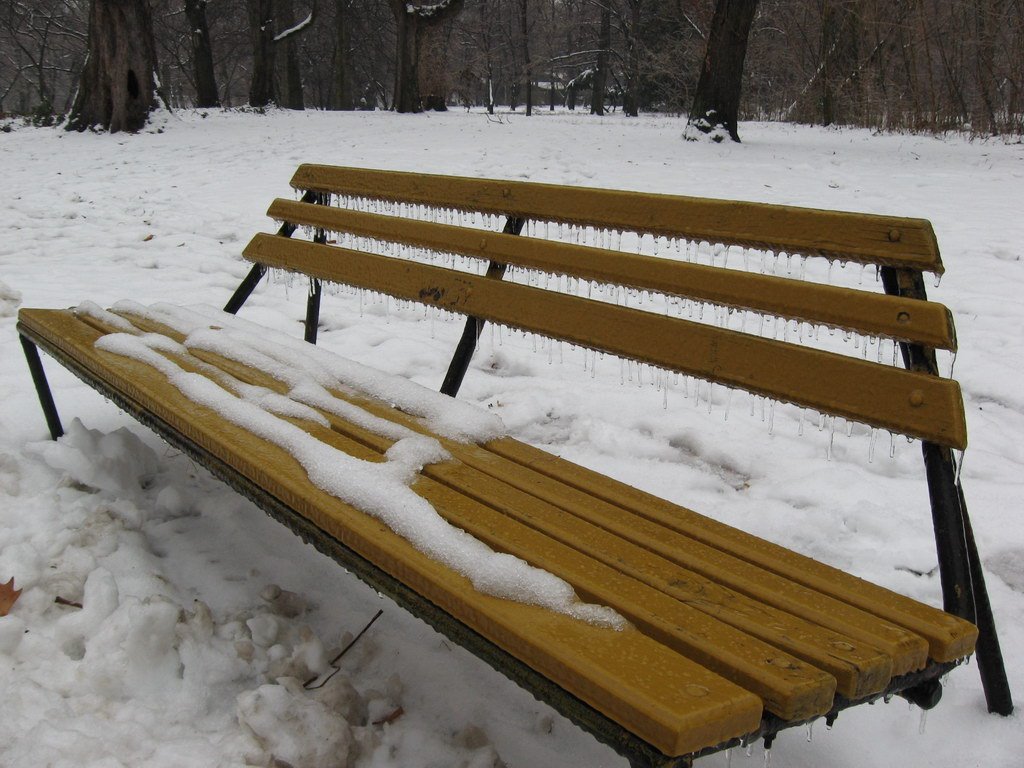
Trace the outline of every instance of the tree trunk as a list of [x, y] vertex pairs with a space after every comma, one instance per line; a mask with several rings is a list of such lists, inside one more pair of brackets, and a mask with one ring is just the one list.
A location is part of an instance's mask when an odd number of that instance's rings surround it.
[[192, 58], [196, 89], [196, 108], [212, 108], [219, 107], [220, 103], [213, 65], [212, 48], [206, 14], [207, 0], [185, 0], [184, 9], [191, 30]]
[[639, 38], [641, 16], [640, 12], [641, 0], [627, 0], [630, 10], [630, 20], [627, 30], [627, 51], [626, 92], [623, 107], [625, 114], [634, 117], [638, 116], [639, 105], [640, 69]]
[[749, 35], [758, 0], [718, 0], [713, 17], [702, 69], [684, 137], [695, 140], [699, 134], [705, 134], [715, 141], [722, 141], [726, 135], [734, 141], [740, 142], [737, 128], [743, 69]]
[[413, 113], [422, 111], [419, 89], [418, 67], [419, 59], [418, 44], [420, 19], [416, 14], [407, 12], [406, 3], [401, 0], [392, 0], [392, 8], [396, 18], [397, 36], [396, 77], [394, 96], [394, 110], [400, 113]]
[[611, 43], [611, 15], [610, 8], [606, 5], [602, 5], [601, 9], [598, 46], [597, 63], [592, 82], [593, 86], [592, 90], [591, 113], [601, 116], [605, 113], [604, 100], [608, 76], [608, 68], [609, 64], [608, 53]]
[[[298, 110], [304, 110], [304, 93], [298, 54], [298, 34], [290, 34], [283, 40], [285, 57], [283, 70], [280, 81], [284, 84], [283, 93], [278, 95], [279, 103], [287, 109]], [[293, 4], [293, 0], [274, 0], [276, 7], [275, 21], [279, 23], [281, 27], [278, 34], [292, 28], [296, 22]]]
[[446, 52], [449, 47], [450, 30], [446, 24], [420, 25], [419, 65], [418, 69], [419, 79], [419, 88], [424, 109], [430, 111], [447, 112], [447, 97], [450, 90]]
[[438, 29], [448, 19], [458, 14], [461, 10], [464, 0], [442, 0], [434, 5], [416, 6], [406, 0], [391, 0], [391, 8], [396, 21], [397, 35], [396, 72], [393, 109], [401, 113], [414, 113], [423, 111], [423, 104], [420, 92], [419, 65], [424, 33], [433, 29]]
[[523, 84], [525, 91], [525, 101], [526, 115], [531, 117], [533, 104], [533, 88], [529, 42], [528, 5], [528, 0], [520, 0], [519, 13], [521, 50], [524, 64], [523, 69]]
[[249, 105], [256, 108], [261, 108], [275, 102], [274, 75], [275, 53], [274, 46], [275, 26], [272, 0], [247, 0], [248, 4], [253, 50], [253, 65], [249, 99]]
[[349, 16], [350, 0], [335, 0], [336, 20], [335, 34], [337, 50], [334, 71], [334, 100], [335, 108], [339, 110], [354, 110], [354, 101], [352, 89], [351, 66], [351, 49]]
[[68, 123], [67, 129], [81, 131], [91, 127], [105, 128], [111, 132], [140, 130], [145, 125], [149, 114], [158, 104], [156, 74], [157, 61], [151, 17], [145, 0], [91, 0], [86, 61]]
[[489, 21], [487, 0], [477, 0], [477, 4], [481, 34], [481, 45], [483, 50], [485, 74], [485, 92], [484, 101], [488, 114], [494, 114], [494, 93], [492, 39]]

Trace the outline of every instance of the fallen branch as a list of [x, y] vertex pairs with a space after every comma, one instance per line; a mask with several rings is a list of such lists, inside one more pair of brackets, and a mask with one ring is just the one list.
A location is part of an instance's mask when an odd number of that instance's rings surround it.
[[303, 687], [307, 690], [314, 690], [322, 687], [327, 684], [340, 669], [336, 664], [359, 640], [380, 617], [384, 613], [381, 608], [354, 638], [331, 660], [329, 666], [334, 669], [328, 676], [314, 686], [313, 683], [320, 679], [320, 675], [316, 676], [306, 681]]

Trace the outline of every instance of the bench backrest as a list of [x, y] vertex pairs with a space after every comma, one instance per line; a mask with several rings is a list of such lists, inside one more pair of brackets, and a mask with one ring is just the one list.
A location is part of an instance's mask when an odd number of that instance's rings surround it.
[[[305, 193], [301, 201], [275, 200], [268, 213], [285, 224], [280, 233], [290, 235], [297, 226], [313, 229], [313, 241], [258, 234], [245, 249], [245, 257], [263, 266], [304, 273], [315, 279], [356, 286], [550, 337], [876, 427], [958, 449], [966, 447], [966, 425], [958, 383], [935, 375], [934, 349], [956, 350], [956, 339], [949, 310], [924, 298], [922, 271], [943, 272], [932, 227], [924, 220], [662, 195], [312, 165], [302, 165], [291, 184]], [[793, 332], [772, 339], [747, 331], [613, 303], [589, 287], [616, 286], [735, 309], [901, 343], [909, 370], [864, 357], [805, 346]], [[880, 267], [887, 293], [735, 269], [619, 250], [623, 237], [640, 244], [645, 236], [662, 245], [705, 243], [717, 248], [732, 247]], [[425, 253], [463, 256], [490, 263], [485, 275], [408, 256]], [[501, 279], [509, 267], [556, 276], [556, 286], [569, 279], [574, 290], [545, 289], [543, 281], [513, 282]], [[518, 235], [528, 220], [538, 232], [565, 227], [586, 244]], [[498, 215], [507, 219], [501, 232], [480, 228]], [[327, 244], [329, 233], [340, 233], [350, 247]]]

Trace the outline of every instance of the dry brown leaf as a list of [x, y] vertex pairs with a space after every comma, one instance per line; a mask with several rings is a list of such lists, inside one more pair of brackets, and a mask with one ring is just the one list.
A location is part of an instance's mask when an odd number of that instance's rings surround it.
[[21, 590], [14, 589], [14, 579], [12, 578], [5, 584], [0, 584], [0, 617], [7, 616], [10, 610], [21, 594]]
[[154, 239], [154, 235], [152, 234], [148, 234], [147, 236], [143, 238], [143, 242], [148, 242]]
[[389, 724], [401, 717], [404, 713], [404, 709], [400, 706], [393, 710], [392, 712], [377, 720], [373, 721], [372, 725], [380, 725]]

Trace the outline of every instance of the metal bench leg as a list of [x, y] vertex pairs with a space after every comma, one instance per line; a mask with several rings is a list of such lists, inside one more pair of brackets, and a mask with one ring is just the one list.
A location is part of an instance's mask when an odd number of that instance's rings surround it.
[[228, 313], [235, 314], [239, 311], [267, 271], [265, 266], [261, 264], [255, 263], [248, 274], [243, 280], [225, 306], [223, 311]]
[[[316, 344], [317, 338], [322, 289], [321, 280], [311, 277], [309, 294], [307, 298], [307, 308], [305, 321], [304, 340], [312, 344]], [[314, 233], [313, 243], [323, 244], [327, 243], [327, 234], [325, 230], [317, 228]], [[315, 193], [312, 202], [323, 205], [330, 205], [330, 194]]]
[[37, 347], [34, 343], [23, 335], [19, 335], [24, 352], [39, 399], [52, 439], [56, 440], [64, 434], [64, 432], [41, 361]]
[[962, 509], [966, 548], [970, 566], [976, 623], [979, 628], [979, 637], [977, 645], [977, 661], [989, 712], [1009, 717], [1014, 708], [998, 637], [981, 563], [961, 486], [957, 483], [958, 493]]
[[[983, 572], [963, 492], [957, 476], [955, 460], [951, 449], [924, 441], [922, 446], [930, 499], [945, 610], [975, 623], [980, 628], [976, 654], [989, 712], [1008, 716], [1014, 709]], [[923, 278], [919, 272], [881, 267], [881, 277], [886, 294], [927, 300]], [[939, 372], [934, 351], [915, 344], [900, 342], [905, 368], [938, 376]]]
[[989, 712], [1007, 715], [1013, 712], [1013, 703], [984, 576], [962, 488], [956, 477], [956, 465], [951, 450], [928, 442], [922, 444], [931, 501], [945, 610], [975, 623], [979, 629], [976, 656]]
[[[252, 267], [225, 306], [223, 311], [228, 313], [235, 314], [240, 310], [259, 282], [267, 272], [267, 268], [262, 264], [254, 263]], [[286, 222], [279, 229], [277, 234], [284, 237], [291, 237], [297, 227], [296, 225]], [[306, 191], [300, 201], [305, 203], [318, 201], [321, 195], [311, 191]]]
[[[441, 393], [452, 397], [456, 396], [466, 373], [476, 348], [477, 342], [485, 324], [483, 320], [473, 317], [468, 317], [461, 337], [459, 341], [440, 389]], [[525, 223], [525, 218], [508, 217], [503, 229], [504, 234], [520, 235]], [[490, 262], [486, 274], [490, 278], [501, 280], [506, 272], [506, 265], [498, 262]]]
[[310, 290], [307, 299], [307, 308], [305, 322], [304, 340], [312, 344], [316, 344], [318, 328], [320, 304], [321, 300], [321, 281], [312, 277], [310, 281]]

